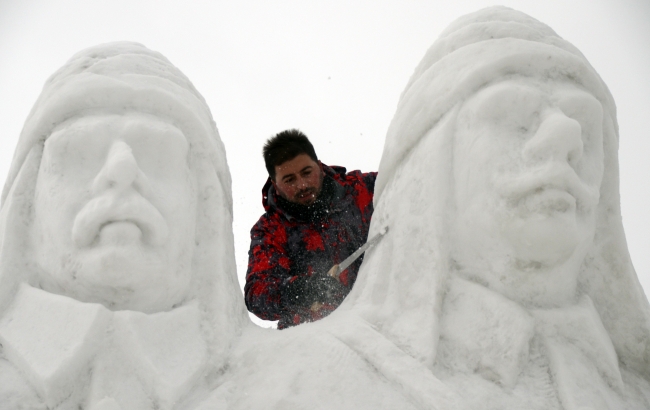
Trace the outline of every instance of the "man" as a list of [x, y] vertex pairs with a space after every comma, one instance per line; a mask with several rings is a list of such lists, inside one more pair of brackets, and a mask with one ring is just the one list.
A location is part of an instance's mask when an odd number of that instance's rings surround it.
[[197, 386], [209, 387], [208, 375], [216, 374], [224, 367], [228, 350], [248, 321], [236, 279], [232, 237], [232, 205], [229, 174], [224, 150], [207, 105], [188, 79], [162, 55], [136, 43], [110, 43], [87, 49], [74, 56], [48, 80], [23, 129], [2, 198], [0, 218], [0, 382], [0, 408], [172, 409], [183, 403]]
[[327, 275], [331, 268], [342, 261], [365, 243], [373, 210], [373, 191], [377, 173], [346, 172], [346, 168], [326, 166], [320, 162], [311, 143], [302, 132], [292, 129], [280, 133], [267, 141], [262, 152], [269, 177], [263, 188], [263, 204], [266, 211], [251, 230], [251, 243], [245, 289], [245, 298], [248, 309], [264, 320], [279, 320], [278, 329], [318, 320], [329, 314], [341, 303], [355, 282], [361, 258], [337, 277]]

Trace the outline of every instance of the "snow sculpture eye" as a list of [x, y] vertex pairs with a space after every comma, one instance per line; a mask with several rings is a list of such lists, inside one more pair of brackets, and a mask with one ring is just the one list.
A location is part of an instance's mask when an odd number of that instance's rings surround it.
[[480, 98], [476, 108], [476, 116], [475, 120], [489, 123], [494, 129], [499, 130], [501, 136], [508, 138], [512, 137], [523, 138], [529, 135], [531, 130], [535, 129], [539, 122], [540, 107], [543, 101], [542, 97], [539, 92], [526, 87], [514, 86], [508, 83], [499, 83], [486, 89]]
[[602, 133], [603, 110], [602, 105], [592, 96], [584, 92], [574, 91], [575, 92], [561, 93], [557, 96], [557, 105], [565, 115], [578, 121], [583, 131], [582, 135], [584, 143], [584, 147], [585, 151], [595, 149], [594, 145], [602, 142], [602, 138], [597, 137]]

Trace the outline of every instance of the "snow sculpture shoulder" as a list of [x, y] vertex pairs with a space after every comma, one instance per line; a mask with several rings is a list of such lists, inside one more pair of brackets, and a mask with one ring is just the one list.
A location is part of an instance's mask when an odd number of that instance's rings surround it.
[[3, 193], [0, 220], [0, 401], [10, 407], [116, 409], [170, 409], [202, 390], [210, 389], [225, 360], [226, 352], [247, 321], [236, 278], [233, 248], [231, 182], [224, 149], [207, 105], [188, 79], [162, 55], [134, 43], [112, 43], [80, 51], [48, 80], [23, 129]]
[[649, 408], [650, 402], [650, 310], [631, 263], [621, 222], [617, 160], [618, 132], [614, 102], [605, 84], [580, 52], [545, 25], [520, 12], [498, 6], [470, 14], [454, 22], [429, 49], [403, 93], [388, 132], [377, 183], [371, 236], [388, 224], [391, 233], [367, 255], [354, 290], [331, 320], [339, 320], [344, 315], [359, 315], [403, 351], [415, 358], [452, 392], [456, 392], [453, 408], [513, 408], [602, 409]]

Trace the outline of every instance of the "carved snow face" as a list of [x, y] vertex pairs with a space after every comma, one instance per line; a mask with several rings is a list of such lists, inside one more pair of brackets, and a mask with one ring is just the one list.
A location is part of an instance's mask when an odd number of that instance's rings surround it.
[[535, 272], [547, 272], [567, 263], [577, 265], [570, 276], [551, 278], [561, 287], [572, 288], [587, 246], [592, 240], [595, 229], [595, 213], [603, 171], [603, 110], [601, 104], [590, 94], [571, 84], [555, 81], [544, 82], [530, 78], [516, 78], [497, 83], [482, 89], [464, 103], [458, 115], [454, 152], [455, 200], [457, 208], [457, 247], [464, 248], [461, 259], [475, 271], [486, 261], [509, 265], [493, 276], [484, 265], [481, 280], [498, 289], [515, 293], [531, 283], [519, 277], [503, 277], [503, 271], [528, 271], [533, 277]]
[[150, 312], [165, 310], [182, 301], [187, 294], [190, 283], [196, 221], [196, 199], [195, 186], [189, 165], [189, 143], [178, 128], [151, 115], [131, 113], [124, 115], [95, 115], [76, 118], [58, 126], [45, 143], [36, 186], [32, 241], [45, 289], [84, 301], [101, 303], [114, 310], [126, 309]]

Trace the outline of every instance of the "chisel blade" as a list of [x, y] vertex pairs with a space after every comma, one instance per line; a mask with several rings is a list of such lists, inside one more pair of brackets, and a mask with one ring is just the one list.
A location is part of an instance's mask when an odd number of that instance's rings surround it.
[[330, 275], [338, 278], [341, 272], [343, 271], [353, 263], [369, 248], [379, 242], [388, 231], [388, 226], [386, 226], [378, 233], [369, 240], [352, 254], [339, 264], [334, 266], [333, 269], [336, 268], [335, 271], [330, 270]]

